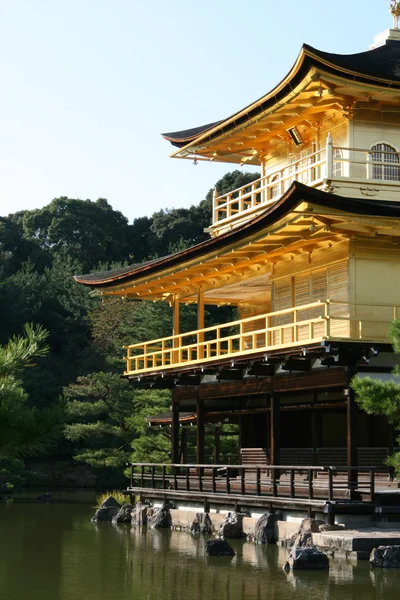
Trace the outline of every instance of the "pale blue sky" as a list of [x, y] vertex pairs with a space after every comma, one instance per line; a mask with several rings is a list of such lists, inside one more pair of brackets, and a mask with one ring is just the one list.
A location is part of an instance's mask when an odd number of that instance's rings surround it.
[[195, 166], [189, 161], [168, 159], [172, 146], [161, 138], [160, 133], [193, 127], [226, 117], [263, 95], [282, 79], [294, 62], [303, 42], [330, 52], [351, 53], [368, 49], [374, 35], [391, 26], [387, 0], [284, 1], [256, 0], [249, 2], [221, 0], [0, 0], [0, 214], [42, 207], [58, 196], [90, 198], [106, 197], [115, 209], [122, 211], [130, 220], [162, 208], [188, 206], [199, 202], [217, 179], [233, 167], [203, 162]]

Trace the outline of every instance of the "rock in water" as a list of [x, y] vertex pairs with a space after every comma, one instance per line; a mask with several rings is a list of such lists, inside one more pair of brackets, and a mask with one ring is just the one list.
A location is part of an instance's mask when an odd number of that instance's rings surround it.
[[254, 542], [264, 544], [271, 543], [277, 543], [277, 521], [281, 519], [281, 514], [279, 513], [274, 514], [266, 513], [259, 518], [255, 526], [254, 537]]
[[194, 534], [200, 534], [198, 533], [207, 534], [212, 534], [212, 522], [210, 517], [208, 513], [196, 513], [196, 516], [190, 528], [190, 532]]
[[53, 501], [52, 495], [48, 493], [44, 493], [46, 494], [41, 495], [36, 498], [36, 501], [43, 503], [52, 503]]
[[288, 559], [283, 568], [285, 571], [308, 570], [329, 570], [329, 561], [328, 556], [324, 553], [311, 546], [312, 547], [299, 548], [297, 547], [292, 549]]
[[171, 508], [171, 504], [166, 503], [161, 507], [154, 510], [153, 516], [148, 516], [148, 525], [155, 529], [162, 528], [170, 528], [172, 524], [172, 520], [171, 515], [169, 509]]
[[210, 556], [234, 556], [235, 552], [229, 544], [224, 540], [216, 538], [208, 541], [207, 540], [205, 552]]
[[117, 514], [112, 518], [112, 522], [115, 523], [131, 523], [132, 518], [131, 515], [133, 507], [131, 504], [125, 504], [123, 505], [122, 505]]
[[101, 507], [102, 508], [117, 507], [121, 507], [121, 505], [117, 502], [113, 496], [109, 496], [102, 502]]
[[378, 568], [400, 568], [400, 545], [392, 545], [388, 546], [381, 546], [372, 550], [370, 557], [370, 566]]
[[92, 519], [93, 522], [111, 522], [121, 509], [121, 505], [111, 496], [110, 496], [104, 500], [100, 507], [96, 512]]
[[232, 539], [236, 539], [244, 537], [243, 528], [243, 516], [239, 513], [233, 512], [228, 514], [218, 533], [218, 535], [224, 538]]

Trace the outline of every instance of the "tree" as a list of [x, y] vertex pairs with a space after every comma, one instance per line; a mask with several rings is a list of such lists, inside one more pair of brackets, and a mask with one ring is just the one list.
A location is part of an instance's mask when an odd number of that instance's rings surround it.
[[21, 468], [21, 459], [26, 457], [39, 455], [52, 448], [61, 436], [63, 423], [63, 411], [61, 405], [55, 405], [50, 408], [41, 410], [27, 406], [28, 396], [23, 387], [20, 377], [22, 372], [29, 367], [35, 366], [33, 360], [46, 355], [48, 348], [45, 343], [48, 334], [42, 327], [26, 324], [24, 328], [24, 335], [12, 337], [6, 345], [0, 347], [0, 473], [3, 479], [7, 477], [12, 479], [12, 472], [17, 466]]
[[130, 459], [133, 445], [135, 450], [133, 456], [148, 460], [162, 456], [166, 460], [171, 442], [158, 432], [150, 431], [144, 418], [148, 415], [167, 411], [171, 400], [169, 392], [161, 391], [146, 392], [134, 390], [126, 380], [122, 380], [118, 374], [99, 372], [78, 378], [77, 382], [65, 388], [66, 410], [68, 423], [65, 428], [65, 437], [74, 444], [74, 460], [88, 464], [99, 473], [112, 470], [120, 474], [126, 463]]
[[[360, 407], [369, 414], [384, 415], [392, 425], [393, 424], [396, 430], [400, 431], [400, 378], [398, 383], [395, 381], [388, 381], [384, 382], [367, 377], [362, 379], [356, 376], [352, 381], [351, 385], [355, 392], [356, 400]], [[389, 336], [392, 342], [395, 353], [400, 355], [400, 320], [396, 320], [392, 322], [389, 331]], [[396, 453], [388, 458], [388, 462], [400, 475], [400, 453]], [[393, 375], [400, 377], [400, 365], [396, 365], [393, 371]]]
[[113, 210], [106, 199], [101, 198], [93, 202], [89, 200], [72, 199], [65, 197], [55, 198], [49, 205], [41, 209], [24, 212], [22, 219], [22, 224], [25, 238], [36, 242], [42, 250], [50, 252], [53, 257], [61, 252], [66, 252], [70, 258], [79, 261], [84, 272], [88, 272], [101, 262], [110, 261], [124, 261], [130, 259], [130, 237], [131, 229], [126, 218], [118, 211]]

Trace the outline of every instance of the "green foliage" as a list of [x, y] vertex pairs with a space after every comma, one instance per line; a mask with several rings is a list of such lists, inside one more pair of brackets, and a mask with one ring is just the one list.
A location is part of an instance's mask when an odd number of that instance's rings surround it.
[[65, 436], [74, 446], [74, 459], [86, 463], [96, 469], [113, 468], [122, 469], [131, 458], [132, 445], [142, 458], [145, 446], [145, 461], [151, 456], [162, 456], [166, 459], [171, 444], [168, 440], [168, 450], [161, 450], [167, 446], [164, 442], [164, 434], [156, 434], [148, 428], [145, 418], [147, 415], [168, 410], [170, 395], [164, 392], [139, 392], [132, 389], [127, 381], [116, 374], [99, 372], [78, 378], [77, 382], [65, 388], [66, 410], [68, 423], [65, 428]]
[[[397, 430], [400, 430], [400, 377], [398, 383], [395, 381], [388, 381], [384, 382], [367, 377], [365, 378], [354, 377], [351, 383], [351, 387], [355, 390], [356, 400], [360, 407], [369, 414], [376, 414], [385, 416], [391, 424], [393, 424]], [[392, 342], [394, 350], [397, 354], [400, 354], [400, 320], [396, 320], [391, 323], [389, 331], [389, 336]], [[397, 474], [400, 474], [400, 453], [397, 453], [388, 459], [388, 464], [395, 468]], [[399, 376], [399, 366], [397, 365], [392, 373], [396, 376]]]
[[[62, 462], [72, 456], [104, 474], [119, 472], [126, 460], [169, 460], [170, 444], [169, 429], [148, 428], [145, 416], [169, 411], [170, 397], [169, 392], [133, 391], [119, 376], [124, 369], [122, 345], [168, 336], [171, 332], [171, 309], [168, 304], [115, 299], [101, 303], [99, 298], [90, 297], [87, 288], [76, 284], [72, 276], [99, 269], [107, 269], [177, 252], [208, 238], [203, 229], [211, 224], [212, 194], [211, 189], [201, 202], [186, 209], [176, 208], [160, 210], [151, 216], [138, 218], [131, 224], [104, 199], [94, 201], [65, 198], [56, 198], [42, 209], [18, 212], [0, 219], [0, 443], [4, 458], [0, 458], [0, 477], [19, 482], [27, 475], [23, 457], [43, 452], [59, 438], [62, 408], [57, 399], [65, 388], [69, 420], [65, 437], [54, 450], [54, 457]], [[254, 180], [260, 175], [234, 171], [215, 184], [219, 193], [224, 193]], [[207, 326], [232, 320], [232, 310], [228, 307], [210, 307], [205, 316]], [[192, 306], [181, 306], [181, 332], [196, 329], [196, 309]], [[38, 327], [20, 336], [26, 322], [36, 323]], [[51, 332], [46, 338], [47, 352], [39, 338], [44, 329]], [[13, 353], [16, 359], [8, 365]], [[35, 368], [27, 368], [34, 360]]]
[[63, 423], [63, 410], [61, 405], [54, 405], [46, 409], [30, 408], [27, 404], [28, 396], [19, 377], [24, 369], [34, 366], [34, 360], [47, 354], [48, 348], [45, 343], [48, 334], [42, 327], [28, 324], [24, 328], [24, 336], [13, 336], [6, 345], [0, 347], [0, 474], [3, 480], [7, 481], [14, 475], [16, 477], [23, 472], [23, 464], [21, 458], [43, 454], [54, 446], [61, 436]]
[[96, 509], [99, 509], [104, 501], [109, 497], [112, 496], [120, 505], [127, 504], [129, 499], [127, 496], [123, 495], [121, 491], [117, 490], [113, 490], [111, 491], [107, 491], [100, 494], [96, 496]]

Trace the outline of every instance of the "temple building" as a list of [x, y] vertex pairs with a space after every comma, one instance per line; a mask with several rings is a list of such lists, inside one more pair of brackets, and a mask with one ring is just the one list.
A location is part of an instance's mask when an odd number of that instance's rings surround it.
[[[127, 346], [125, 377], [138, 386], [172, 389], [172, 412], [155, 421], [172, 427], [172, 463], [182, 462], [180, 433], [187, 422], [196, 427], [196, 464], [204, 464], [204, 433], [206, 424], [238, 423], [242, 462], [259, 462], [264, 452], [266, 464], [362, 467], [366, 465], [380, 468], [395, 446], [395, 431], [383, 418], [369, 416], [358, 409], [349, 383], [355, 374], [388, 380], [396, 360], [388, 337], [389, 323], [400, 315], [400, 30], [396, 26], [377, 36], [369, 50], [351, 55], [327, 53], [304, 44], [291, 70], [278, 85], [255, 102], [220, 122], [163, 135], [174, 147], [172, 157], [199, 162], [224, 162], [229, 167], [252, 165], [260, 167], [261, 178], [221, 196], [215, 191], [208, 240], [172, 255], [112, 271], [75, 277], [79, 283], [95, 288], [101, 295], [170, 303], [173, 308], [170, 337]], [[237, 307], [238, 320], [206, 328], [204, 317], [206, 305]], [[180, 304], [197, 305], [197, 330], [180, 332]], [[348, 481], [356, 486], [357, 470], [348, 470]]]

